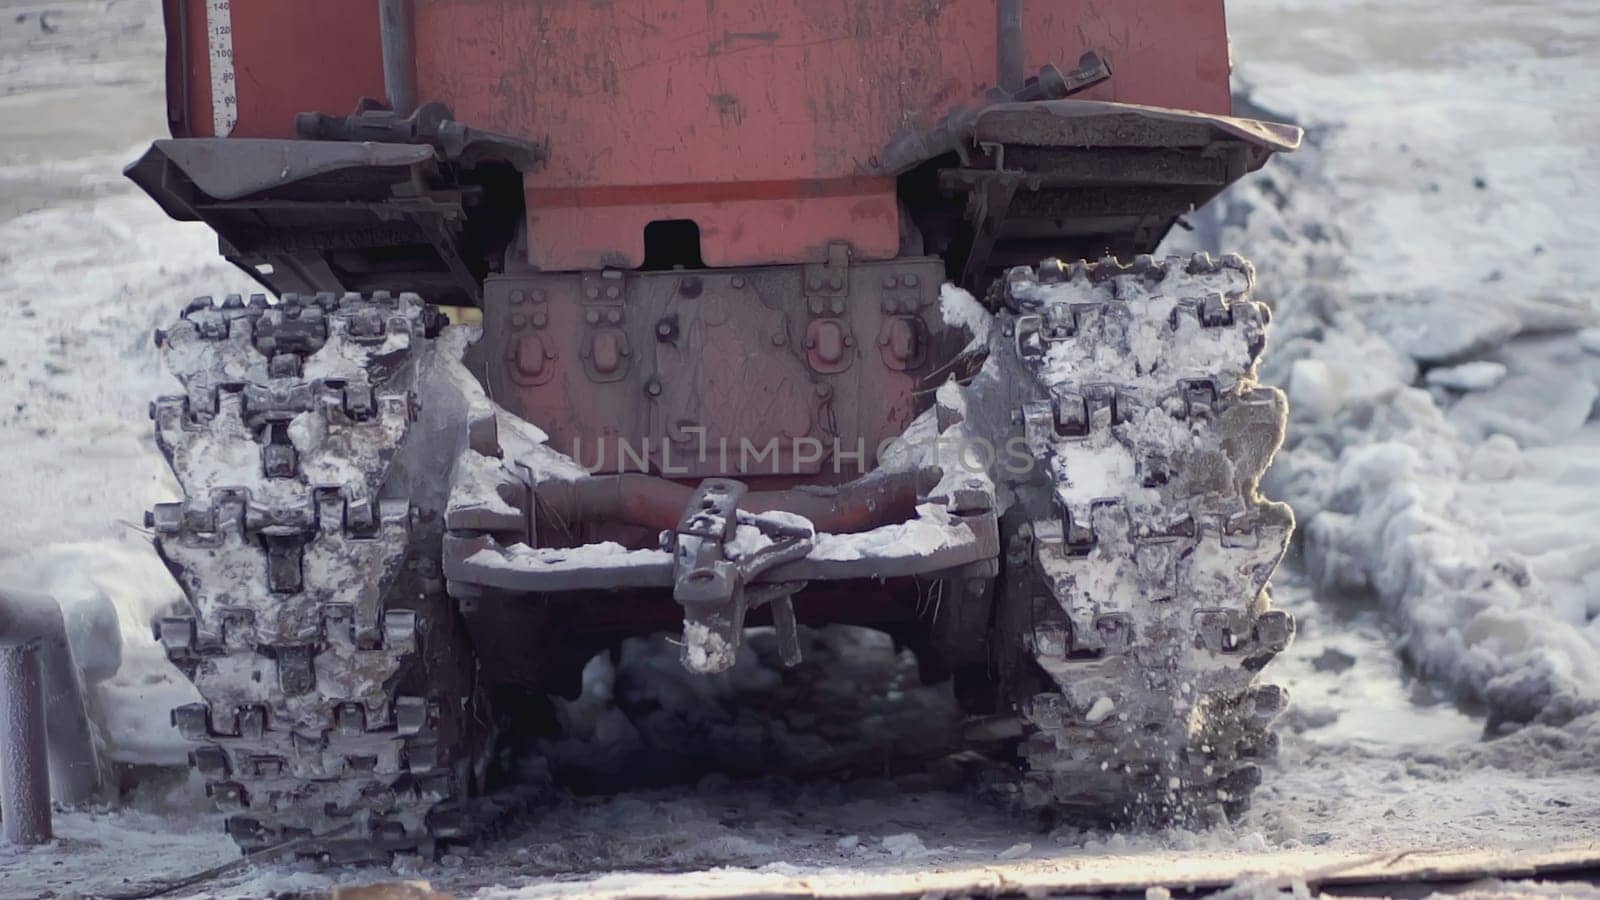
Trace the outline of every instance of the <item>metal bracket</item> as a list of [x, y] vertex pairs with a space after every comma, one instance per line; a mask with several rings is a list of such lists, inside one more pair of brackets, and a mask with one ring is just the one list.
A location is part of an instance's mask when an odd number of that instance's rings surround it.
[[836, 241], [828, 243], [826, 261], [822, 263], [809, 263], [804, 266], [805, 292], [807, 296], [829, 296], [848, 297], [850, 292], [850, 259], [854, 251], [849, 243]]
[[799, 647], [790, 595], [804, 583], [786, 583], [764, 586], [760, 591], [747, 593], [746, 586], [756, 576], [774, 566], [805, 557], [812, 547], [812, 531], [758, 517], [745, 516], [746, 523], [756, 525], [771, 541], [766, 547], [736, 559], [728, 554], [740, 520], [738, 502], [747, 490], [743, 483], [729, 479], [706, 479], [691, 497], [673, 539], [674, 598], [684, 609], [684, 638], [683, 663], [690, 671], [707, 674], [724, 671], [733, 665], [741, 640], [747, 609], [771, 602], [786, 657], [798, 660]]

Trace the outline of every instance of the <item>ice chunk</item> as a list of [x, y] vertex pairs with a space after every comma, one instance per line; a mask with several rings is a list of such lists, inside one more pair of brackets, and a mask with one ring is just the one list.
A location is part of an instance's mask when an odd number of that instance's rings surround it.
[[1483, 391], [1493, 388], [1505, 378], [1508, 369], [1504, 364], [1491, 361], [1475, 361], [1454, 366], [1434, 368], [1426, 373], [1425, 379], [1429, 385], [1461, 391]]
[[1019, 842], [1009, 847], [997, 855], [1000, 860], [1012, 860], [1019, 859], [1026, 856], [1031, 853], [1033, 848], [1031, 843], [1025, 842]]
[[941, 317], [946, 325], [964, 329], [973, 336], [967, 347], [983, 347], [988, 343], [990, 330], [993, 319], [992, 314], [967, 291], [949, 282], [942, 285], [940, 292], [940, 305]]
[[1333, 415], [1338, 410], [1342, 393], [1340, 382], [1327, 362], [1320, 359], [1302, 359], [1294, 362], [1290, 371], [1287, 393], [1294, 415], [1319, 419]]
[[886, 836], [882, 840], [882, 846], [885, 851], [894, 856], [902, 859], [919, 857], [929, 855], [930, 851], [916, 834], [910, 832]]
[[1519, 332], [1522, 322], [1501, 304], [1471, 295], [1448, 297], [1434, 291], [1426, 291], [1418, 295], [1387, 297], [1373, 305], [1366, 314], [1372, 328], [1409, 356], [1421, 363], [1446, 363], [1471, 358], [1495, 347]]
[[1102, 696], [1094, 701], [1084, 717], [1089, 724], [1098, 724], [1110, 716], [1115, 711], [1115, 703], [1110, 697]]
[[1592, 327], [1580, 330], [1576, 334], [1577, 341], [1581, 348], [1589, 353], [1600, 355], [1600, 327]]

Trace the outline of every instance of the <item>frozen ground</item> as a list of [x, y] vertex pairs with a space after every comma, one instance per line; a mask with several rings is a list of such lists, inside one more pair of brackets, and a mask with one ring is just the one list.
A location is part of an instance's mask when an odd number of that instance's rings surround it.
[[[1600, 518], [1599, 327], [1600, 241], [1600, 13], [1591, 2], [1236, 0], [1229, 5], [1239, 76], [1255, 101], [1312, 129], [1307, 151], [1275, 162], [1179, 242], [1239, 249], [1255, 259], [1278, 325], [1268, 375], [1292, 393], [1293, 432], [1271, 482], [1301, 516], [1301, 554], [1278, 581], [1277, 600], [1298, 615], [1301, 639], [1268, 673], [1294, 693], [1281, 760], [1245, 821], [1215, 831], [1115, 836], [1024, 828], [951, 787], [966, 777], [960, 768], [844, 783], [708, 778], [697, 785], [557, 801], [484, 856], [449, 860], [414, 876], [463, 892], [834, 893], [983, 886], [1227, 883], [1247, 872], [1326, 874], [1358, 863], [1393, 871], [1454, 858], [1531, 861], [1535, 854], [1600, 849]], [[168, 386], [147, 337], [193, 294], [249, 290], [202, 228], [173, 224], [122, 182], [117, 170], [163, 127], [158, 22], [148, 0], [0, 3], [0, 370], [0, 581], [54, 590], [82, 622], [119, 618], [121, 671], [96, 691], [110, 745], [121, 760], [170, 764], [182, 756], [164, 712], [189, 690], [161, 660], [144, 622], [178, 595], [137, 524], [144, 509], [173, 491], [150, 439], [144, 404]], [[62, 813], [57, 843], [32, 850], [0, 848], [0, 896], [119, 890], [198, 871], [235, 857], [196, 786], [175, 774], [144, 784], [130, 809]], [[243, 870], [190, 890], [199, 894], [326, 888], [329, 874], [270, 867]], [[85, 627], [77, 647], [86, 658], [112, 658], [116, 634]], [[1240, 894], [1292, 888], [1290, 880], [1243, 880]], [[1486, 885], [1483, 892], [1539, 892], [1529, 885]]]

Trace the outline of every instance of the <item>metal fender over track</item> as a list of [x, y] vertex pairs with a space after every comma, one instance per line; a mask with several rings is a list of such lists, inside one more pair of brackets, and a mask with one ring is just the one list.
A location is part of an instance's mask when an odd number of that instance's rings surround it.
[[157, 505], [149, 516], [160, 554], [183, 588], [190, 608], [156, 623], [158, 639], [200, 692], [202, 702], [174, 710], [174, 723], [195, 746], [190, 758], [227, 817], [227, 830], [246, 851], [293, 843], [294, 852], [337, 859], [387, 859], [390, 853], [431, 853], [439, 840], [461, 840], [475, 824], [466, 807], [482, 776], [477, 755], [485, 740], [473, 716], [472, 663], [462, 630], [445, 597], [437, 557], [438, 530], [416, 515], [391, 474], [417, 413], [415, 388], [426, 339], [438, 328], [437, 314], [408, 293], [309, 297], [198, 299], [174, 327], [157, 335], [165, 362], [186, 390], [151, 404], [157, 441], [183, 488], [182, 501]]
[[1268, 309], [1251, 299], [1253, 269], [1236, 255], [1215, 262], [1201, 253], [1190, 260], [1078, 263], [1013, 269], [995, 290], [1003, 304], [985, 366], [970, 386], [972, 410], [991, 410], [995, 432], [1024, 438], [1035, 466], [1009, 480], [1016, 499], [1002, 521], [1005, 562], [997, 624], [1001, 691], [1025, 724], [1016, 780], [1001, 788], [1020, 805], [1097, 819], [1163, 822], [1242, 811], [1260, 777], [1257, 761], [1276, 750], [1269, 726], [1287, 700], [1280, 688], [1256, 683], [1257, 672], [1292, 638], [1292, 618], [1271, 608], [1266, 583], [1284, 553], [1293, 525], [1289, 508], [1261, 497], [1257, 482], [1284, 437], [1285, 403], [1282, 392], [1256, 384], [1255, 364], [1264, 346]]

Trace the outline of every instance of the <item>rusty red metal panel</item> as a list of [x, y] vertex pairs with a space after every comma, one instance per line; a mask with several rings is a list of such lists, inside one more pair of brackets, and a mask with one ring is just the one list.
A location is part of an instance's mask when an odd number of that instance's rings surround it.
[[935, 257], [829, 267], [822, 265], [684, 272], [549, 274], [492, 277], [485, 288], [485, 340], [474, 348], [473, 369], [486, 372], [491, 395], [513, 412], [545, 430], [553, 447], [600, 471], [646, 471], [677, 478], [732, 476], [767, 482], [843, 483], [873, 468], [880, 444], [899, 435], [920, 410], [916, 389], [940, 359], [931, 344], [944, 265]]
[[[187, 73], [187, 127], [175, 137], [217, 136], [214, 128], [212, 63], [218, 49], [231, 52], [237, 121], [228, 137], [295, 137], [294, 114], [304, 111], [348, 114], [361, 97], [384, 97], [376, 3], [366, 2], [326, 2], [322, 0], [164, 0], [169, 35], [178, 36], [179, 4], [185, 4], [181, 18], [186, 27]], [[213, 6], [226, 9], [227, 40], [217, 44], [208, 26], [218, 22]], [[168, 91], [182, 93], [185, 86], [172, 84], [169, 76]]]
[[[419, 100], [444, 100], [465, 123], [551, 144], [549, 166], [526, 177], [531, 264], [557, 270], [639, 265], [645, 224], [655, 219], [693, 218], [700, 226], [704, 259], [713, 266], [815, 260], [830, 241], [848, 241], [862, 259], [893, 257], [900, 247], [892, 181], [877, 168], [877, 155], [899, 130], [931, 127], [955, 106], [978, 104], [997, 77], [997, 5], [991, 0], [753, 0], [737, 3], [696, 0], [414, 0]], [[233, 136], [291, 136], [297, 111], [348, 112], [359, 97], [384, 95], [376, 5], [309, 0], [167, 0], [170, 29], [180, 2], [187, 2], [187, 133], [213, 134], [211, 57], [218, 51], [207, 27], [207, 9], [221, 5], [229, 15], [238, 112]], [[1067, 69], [1088, 49], [1111, 60], [1115, 75], [1081, 96], [1216, 113], [1228, 112], [1228, 56], [1222, 0], [1024, 0], [1024, 58], [1029, 72], [1048, 62]]]
[[[831, 239], [849, 241], [865, 259], [893, 256], [899, 245], [888, 181], [841, 218], [839, 204], [813, 198], [840, 196], [839, 182], [874, 176], [877, 155], [899, 128], [927, 128], [956, 105], [976, 104], [996, 81], [996, 5], [985, 0], [774, 0], [722, 4], [693, 0], [623, 0], [602, 4], [573, 0], [417, 0], [419, 95], [448, 102], [462, 119], [494, 130], [552, 142], [550, 166], [527, 180], [531, 263], [551, 270], [638, 265], [644, 224], [658, 218], [694, 218], [700, 225], [706, 262], [720, 265], [812, 260]], [[1087, 49], [1111, 58], [1117, 74], [1089, 96], [1218, 112], [1227, 111], [1227, 52], [1221, 0], [1151, 0], [1137, 4], [1107, 0], [1038, 0], [1024, 4], [1026, 55], [1030, 71], [1047, 62], [1069, 67]], [[787, 198], [775, 203], [768, 185], [788, 182]]]
[[825, 181], [799, 181], [749, 185], [675, 185], [545, 189], [527, 188], [530, 261], [547, 268], [637, 267], [644, 259], [644, 226], [655, 220], [690, 219], [699, 224], [703, 262], [712, 267], [768, 264], [773, 261], [821, 260], [830, 241], [848, 241], [861, 259], [889, 259], [899, 252], [899, 221], [895, 181], [890, 178], [860, 178]]

